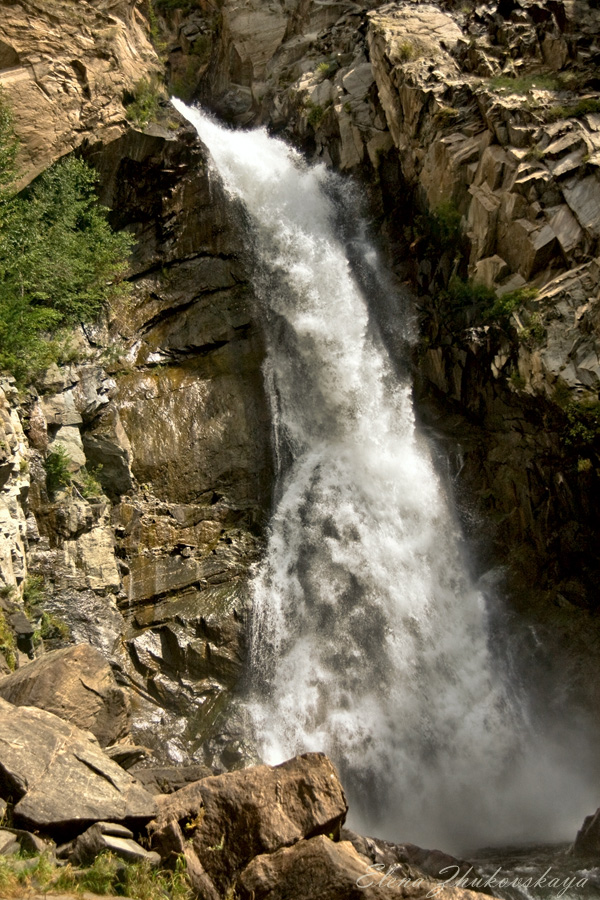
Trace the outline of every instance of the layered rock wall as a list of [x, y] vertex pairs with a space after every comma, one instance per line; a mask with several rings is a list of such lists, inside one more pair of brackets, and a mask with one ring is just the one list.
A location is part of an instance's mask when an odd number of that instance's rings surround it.
[[[172, 59], [188, 59], [188, 92], [238, 124], [266, 122], [303, 147], [311, 156], [352, 174], [365, 184], [395, 272], [416, 291], [421, 334], [415, 356], [418, 401], [424, 419], [449, 440], [464, 503], [464, 521], [475, 537], [486, 531], [477, 551], [482, 567], [509, 561], [515, 595], [574, 611], [595, 606], [598, 475], [599, 461], [598, 228], [595, 196], [600, 190], [596, 164], [600, 101], [594, 67], [597, 51], [598, 11], [588, 4], [521, 0], [483, 5], [400, 1], [391, 3], [301, 3], [261, 8], [260, 17], [242, 16], [236, 4], [225, 2], [208, 16], [199, 9], [183, 20], [169, 20]], [[202, 67], [192, 66], [196, 41], [205, 48]], [[482, 289], [507, 301], [481, 303]]]

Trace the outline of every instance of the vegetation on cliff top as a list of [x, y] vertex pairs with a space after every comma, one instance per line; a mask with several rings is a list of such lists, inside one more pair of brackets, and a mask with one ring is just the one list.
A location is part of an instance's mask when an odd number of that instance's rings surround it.
[[11, 111], [0, 92], [0, 369], [8, 371], [24, 382], [61, 357], [61, 331], [77, 323], [94, 320], [109, 301], [125, 289], [118, 280], [125, 270], [132, 242], [130, 235], [114, 233], [107, 222], [106, 209], [99, 205], [95, 192], [96, 174], [83, 160], [70, 157], [47, 170], [25, 191], [18, 193], [15, 188], [18, 142], [14, 132]]

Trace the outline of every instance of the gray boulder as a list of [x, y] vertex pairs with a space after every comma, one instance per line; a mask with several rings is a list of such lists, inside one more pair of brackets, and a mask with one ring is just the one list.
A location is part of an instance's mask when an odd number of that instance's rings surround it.
[[102, 851], [109, 851], [119, 857], [131, 862], [147, 862], [154, 866], [160, 864], [161, 859], [158, 853], [146, 850], [133, 839], [133, 833], [123, 826], [115, 823], [98, 822], [78, 836], [69, 855], [70, 861], [77, 865], [85, 865], [91, 863]]
[[14, 799], [14, 822], [27, 828], [49, 831], [79, 831], [100, 820], [125, 821], [142, 825], [156, 814], [155, 800], [127, 773], [104, 754], [93, 736], [50, 713], [33, 707], [15, 707], [0, 698], [0, 797]]

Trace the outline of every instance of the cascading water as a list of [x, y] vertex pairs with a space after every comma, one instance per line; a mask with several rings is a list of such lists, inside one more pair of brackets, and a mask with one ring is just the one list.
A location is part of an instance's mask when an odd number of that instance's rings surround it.
[[559, 779], [557, 767], [536, 743], [521, 705], [504, 678], [488, 644], [485, 603], [466, 575], [460, 552], [460, 537], [425, 443], [416, 430], [408, 381], [398, 381], [334, 225], [335, 208], [325, 189], [332, 177], [323, 166], [309, 167], [295, 151], [262, 131], [231, 132], [199, 112], [173, 101], [197, 129], [229, 194], [243, 201], [254, 230], [258, 265], [255, 280], [268, 322], [267, 386], [271, 396], [276, 445], [282, 464], [266, 556], [254, 580], [255, 605], [251, 658], [255, 692], [248, 704], [262, 757], [272, 764], [309, 749], [324, 751], [338, 763], [356, 823], [371, 833], [448, 848], [542, 834], [547, 840], [573, 834], [589, 802], [575, 776]]

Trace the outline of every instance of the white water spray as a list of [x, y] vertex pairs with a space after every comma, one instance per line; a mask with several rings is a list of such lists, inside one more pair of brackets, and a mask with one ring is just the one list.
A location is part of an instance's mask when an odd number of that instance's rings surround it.
[[260, 270], [254, 279], [268, 316], [267, 387], [271, 396], [276, 446], [289, 464], [281, 475], [267, 552], [254, 583], [255, 606], [251, 660], [257, 689], [250, 707], [261, 754], [271, 764], [307, 750], [325, 751], [339, 766], [357, 826], [392, 839], [443, 845], [445, 849], [525, 837], [562, 838], [579, 824], [585, 807], [577, 780], [559, 780], [556, 769], [535, 743], [518, 700], [511, 694], [488, 646], [485, 603], [468, 579], [460, 556], [460, 538], [427, 448], [415, 429], [410, 384], [398, 382], [334, 227], [335, 209], [324, 190], [330, 177], [324, 166], [309, 167], [295, 151], [262, 131], [231, 132], [175, 100], [208, 147], [226, 190], [244, 203], [255, 231]]

